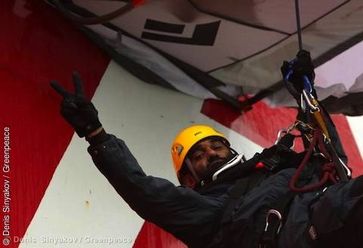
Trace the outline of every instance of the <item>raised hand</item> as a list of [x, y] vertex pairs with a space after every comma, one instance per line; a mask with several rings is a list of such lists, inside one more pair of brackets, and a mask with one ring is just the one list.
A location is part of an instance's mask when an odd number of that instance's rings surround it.
[[87, 136], [102, 126], [98, 118], [98, 112], [92, 103], [88, 100], [86, 98], [84, 94], [82, 81], [78, 72], [73, 72], [73, 80], [75, 92], [70, 92], [66, 91], [57, 81], [53, 80], [50, 83], [51, 87], [60, 95], [63, 97], [60, 110], [61, 114], [64, 118], [75, 130], [79, 137]]

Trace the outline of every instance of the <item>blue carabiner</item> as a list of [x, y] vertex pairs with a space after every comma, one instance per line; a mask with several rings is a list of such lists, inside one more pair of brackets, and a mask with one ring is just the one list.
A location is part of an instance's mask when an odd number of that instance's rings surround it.
[[[309, 79], [305, 74], [303, 77], [304, 88], [307, 93], [311, 94], [313, 90], [312, 84], [311, 83]], [[286, 75], [285, 74], [284, 81], [289, 81], [290, 76], [292, 75], [293, 71], [292, 67], [295, 62], [298, 59], [294, 59], [289, 62], [290, 68], [290, 69]]]
[[303, 76], [304, 84], [304, 88], [307, 93], [311, 94], [313, 89], [312, 86], [312, 85], [309, 79], [306, 75]]
[[285, 75], [284, 79], [285, 81], [289, 81], [290, 76], [292, 75], [293, 71], [292, 67], [296, 60], [297, 59], [294, 59], [288, 62], [289, 66], [289, 70], [287, 74]]

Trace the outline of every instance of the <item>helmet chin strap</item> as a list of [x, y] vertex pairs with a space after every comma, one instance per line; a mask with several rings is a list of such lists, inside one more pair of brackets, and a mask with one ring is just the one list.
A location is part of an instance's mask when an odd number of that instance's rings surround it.
[[244, 157], [244, 155], [242, 154], [235, 153], [234, 156], [212, 175], [212, 181], [214, 181], [218, 178], [219, 174], [220, 174], [229, 169], [235, 166], [240, 163], [240, 162], [245, 160]]
[[194, 168], [191, 163], [190, 159], [188, 158], [185, 159], [185, 164], [186, 164], [189, 170], [196, 182], [198, 184], [201, 180], [197, 174]]

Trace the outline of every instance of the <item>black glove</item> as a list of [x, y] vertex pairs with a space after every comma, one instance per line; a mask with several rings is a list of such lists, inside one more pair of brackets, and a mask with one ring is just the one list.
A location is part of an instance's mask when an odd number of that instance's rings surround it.
[[[311, 84], [311, 87], [313, 87], [313, 81], [315, 77], [314, 68], [309, 52], [304, 50], [300, 50], [297, 54], [296, 59], [290, 62], [284, 61], [281, 67], [281, 71], [284, 79], [286, 79], [292, 83], [292, 87], [290, 86], [287, 87], [290, 92], [295, 98], [300, 95], [304, 87], [304, 81], [303, 77], [306, 76], [309, 80]], [[291, 74], [286, 78], [289, 73]]]
[[98, 118], [98, 112], [92, 103], [85, 98], [83, 90], [82, 82], [80, 76], [77, 72], [73, 72], [73, 80], [75, 91], [74, 93], [68, 92], [53, 79], [50, 83], [52, 88], [59, 94], [63, 97], [60, 110], [61, 114], [64, 118], [75, 130], [79, 137], [83, 137], [88, 135], [97, 129], [102, 126]]

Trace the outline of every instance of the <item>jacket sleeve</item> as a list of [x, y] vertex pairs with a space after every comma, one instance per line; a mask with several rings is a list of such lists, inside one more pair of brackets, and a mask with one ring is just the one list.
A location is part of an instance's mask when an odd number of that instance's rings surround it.
[[220, 213], [223, 206], [223, 200], [217, 197], [204, 196], [188, 188], [178, 187], [169, 181], [164, 179], [146, 175], [123, 141], [109, 134], [109, 138], [99, 144], [91, 145], [88, 149], [96, 166], [112, 185], [118, 193], [129, 205], [134, 210], [144, 219], [152, 222], [173, 234], [178, 238], [187, 244], [204, 239], [214, 230], [215, 224], [219, 219]]

